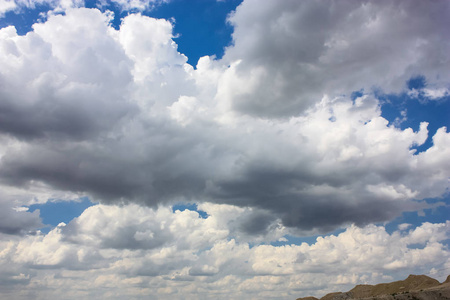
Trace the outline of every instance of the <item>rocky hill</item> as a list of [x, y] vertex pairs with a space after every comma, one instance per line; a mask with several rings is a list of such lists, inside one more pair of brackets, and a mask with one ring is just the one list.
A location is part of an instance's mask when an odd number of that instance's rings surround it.
[[[374, 285], [358, 285], [349, 291], [347, 292], [342, 292], [330, 293], [319, 299], [321, 300], [350, 300], [354, 299], [375, 300], [433, 300], [450, 299], [450, 274], [447, 278], [447, 280], [442, 283], [434, 279], [424, 275], [411, 275], [406, 279], [401, 281], [397, 281], [389, 283], [385, 283]], [[304, 298], [299, 298], [296, 300], [320, 300], [314, 297], [306, 297]]]

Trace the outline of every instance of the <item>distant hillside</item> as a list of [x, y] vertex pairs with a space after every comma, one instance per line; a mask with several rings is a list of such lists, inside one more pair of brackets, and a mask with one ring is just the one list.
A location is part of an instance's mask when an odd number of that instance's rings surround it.
[[[450, 274], [447, 278], [447, 280], [442, 283], [434, 279], [424, 275], [411, 275], [406, 279], [401, 281], [397, 281], [389, 283], [385, 283], [374, 285], [358, 285], [349, 291], [347, 292], [337, 292], [328, 294], [321, 298], [320, 300], [349, 300], [354, 299], [377, 300], [433, 300], [450, 299]], [[314, 297], [307, 297], [303, 298], [299, 298], [296, 300], [319, 300], [320, 299]]]

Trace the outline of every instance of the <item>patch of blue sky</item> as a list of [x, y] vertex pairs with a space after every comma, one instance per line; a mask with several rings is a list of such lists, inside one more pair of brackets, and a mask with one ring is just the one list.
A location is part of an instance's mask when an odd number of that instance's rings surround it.
[[445, 96], [438, 99], [428, 99], [422, 91], [426, 86], [426, 78], [422, 76], [416, 76], [407, 81], [406, 84], [409, 92], [415, 91], [414, 95], [407, 92], [397, 94], [385, 94], [381, 91], [375, 91], [375, 96], [381, 101], [381, 115], [392, 125], [403, 130], [411, 127], [414, 131], [418, 131], [421, 122], [428, 122], [428, 137], [424, 144], [420, 145], [413, 145], [411, 149], [415, 149], [417, 154], [427, 150], [433, 145], [432, 138], [438, 129], [443, 127], [450, 128], [450, 96]]
[[178, 45], [178, 51], [184, 54], [188, 57], [188, 63], [195, 67], [200, 57], [215, 55], [217, 59], [222, 57], [224, 53], [225, 47], [230, 45], [232, 41], [232, 34], [233, 30], [232, 26], [227, 23], [227, 17], [243, 0], [236, 0], [218, 1], [196, 0], [187, 1], [179, 0], [173, 0], [168, 3], [157, 6], [145, 15], [156, 18], [163, 18], [169, 20], [174, 20], [174, 33], [177, 37], [175, 40]]
[[201, 218], [205, 219], [209, 216], [205, 211], [199, 210], [197, 204], [195, 203], [178, 203], [172, 206], [172, 211], [174, 212], [178, 211], [176, 210], [183, 211], [188, 210], [197, 212]]
[[421, 89], [426, 87], [426, 79], [423, 75], [419, 75], [411, 78], [407, 81], [407, 88], [410, 90], [417, 89]]
[[30, 9], [23, 7], [21, 7], [16, 10], [6, 12], [3, 18], [0, 18], [0, 29], [9, 26], [14, 26], [16, 29], [18, 35], [24, 35], [32, 30], [32, 25], [36, 23], [42, 22], [45, 18], [46, 13], [52, 8], [47, 4], [36, 4], [34, 9]]
[[29, 211], [32, 212], [39, 209], [42, 222], [47, 227], [41, 228], [41, 232], [47, 233], [53, 228], [62, 222], [68, 223], [75, 218], [81, 215], [87, 208], [96, 204], [90, 201], [88, 197], [84, 197], [77, 201], [50, 201], [43, 204], [35, 204], [29, 206]]
[[353, 101], [358, 98], [363, 96], [364, 95], [364, 91], [362, 90], [358, 90], [360, 91], [354, 91], [350, 94], [352, 95], [350, 96], [352, 101]]
[[[414, 229], [419, 226], [426, 222], [431, 223], [445, 223], [448, 219], [449, 214], [450, 216], [450, 194], [448, 194], [441, 198], [424, 199], [424, 201], [430, 204], [431, 208], [429, 208], [419, 211], [404, 212], [403, 214], [395, 219], [384, 225], [387, 232], [391, 234], [395, 231], [399, 230], [399, 226], [402, 224], [411, 224], [407, 229], [408, 230]], [[448, 240], [443, 243], [450, 247], [450, 240]]]

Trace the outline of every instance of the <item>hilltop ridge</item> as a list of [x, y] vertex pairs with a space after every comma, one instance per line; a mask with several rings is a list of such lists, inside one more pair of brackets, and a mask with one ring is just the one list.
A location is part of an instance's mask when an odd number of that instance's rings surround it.
[[336, 292], [330, 293], [319, 299], [314, 297], [297, 298], [297, 300], [350, 300], [355, 299], [376, 300], [380, 299], [385, 300], [431, 300], [450, 299], [450, 274], [443, 283], [425, 275], [409, 275], [406, 279], [389, 283], [382, 283], [375, 285], [358, 285], [349, 291], [347, 292]]

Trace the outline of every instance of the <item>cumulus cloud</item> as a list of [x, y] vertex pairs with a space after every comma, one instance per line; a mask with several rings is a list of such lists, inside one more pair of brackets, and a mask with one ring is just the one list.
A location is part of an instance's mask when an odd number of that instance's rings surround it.
[[[249, 216], [235, 224], [243, 236], [263, 236], [274, 228], [297, 228], [299, 235], [326, 232], [351, 223], [363, 226], [370, 223], [390, 220], [404, 212], [427, 207], [423, 199], [440, 197], [448, 191], [450, 135], [444, 127], [433, 136], [433, 147], [416, 155], [411, 148], [424, 143], [428, 136], [427, 123], [423, 122], [417, 132], [391, 127], [381, 115], [380, 103], [369, 90], [372, 85], [391, 92], [401, 90], [409, 77], [420, 71], [433, 86], [448, 82], [449, 75], [445, 63], [435, 66], [435, 62], [443, 57], [434, 47], [448, 47], [440, 42], [448, 33], [441, 29], [447, 18], [440, 18], [448, 2], [434, 2], [419, 9], [437, 13], [432, 20], [408, 2], [346, 2], [336, 7], [320, 2], [269, 2], [262, 6], [246, 0], [229, 19], [235, 28], [233, 45], [228, 48], [223, 59], [201, 58], [196, 69], [186, 63], [187, 58], [177, 51], [170, 22], [132, 13], [124, 18], [118, 31], [110, 27], [110, 15], [95, 9], [69, 8], [64, 15], [51, 15], [46, 22], [35, 24], [32, 32], [20, 37], [12, 26], [1, 29], [0, 87], [0, 131], [2, 135], [0, 180], [9, 198], [14, 191], [21, 191], [20, 205], [34, 201], [33, 191], [40, 190], [40, 195], [88, 196], [104, 203], [136, 203], [153, 206], [181, 201], [207, 202], [237, 206], [247, 211]], [[361, 97], [351, 100], [348, 96], [354, 89], [368, 89]], [[322, 22], [308, 16], [313, 13], [324, 17]], [[409, 18], [417, 18], [417, 27], [410, 27]]]
[[[0, 281], [2, 297], [18, 299], [54, 299], [63, 293], [67, 299], [106, 298], [211, 299], [292, 298], [349, 289], [356, 283], [376, 283], [405, 277], [410, 273], [432, 273], [444, 280], [442, 270], [450, 269], [448, 245], [450, 223], [400, 224], [394, 233], [372, 224], [391, 220], [407, 211], [418, 211], [431, 206], [424, 200], [434, 198], [434, 206], [446, 205], [438, 200], [448, 194], [450, 173], [450, 135], [444, 126], [432, 134], [432, 146], [418, 154], [414, 148], [429, 139], [428, 124], [424, 119], [417, 130], [393, 127], [382, 115], [378, 91], [437, 100], [448, 96], [449, 83], [448, 2], [395, 1], [344, 1], [337, 3], [321, 1], [244, 1], [228, 19], [234, 28], [233, 41], [222, 59], [202, 57], [194, 69], [178, 51], [171, 22], [133, 13], [123, 18], [119, 29], [111, 26], [111, 13], [82, 7], [83, 1], [43, 1], [37, 2], [21, 1], [0, 1], [0, 13], [46, 3], [54, 10], [46, 20], [33, 25], [32, 31], [20, 37], [13, 26], [0, 29]], [[30, 213], [25, 206], [54, 199], [69, 200], [86, 196], [101, 204], [87, 208], [79, 217], [44, 234], [35, 230], [42, 226], [38, 210]], [[146, 11], [162, 1], [114, 0], [123, 10]], [[289, 236], [311, 236], [332, 231], [343, 227], [340, 234], [319, 237], [312, 244], [289, 244]], [[195, 202], [203, 217], [196, 210], [172, 211], [172, 203]], [[416, 88], [408, 86], [410, 78], [420, 78], [427, 84]], [[358, 98], [349, 96], [355, 91], [363, 91]]]
[[357, 283], [377, 283], [401, 276], [406, 276], [408, 272], [424, 273], [433, 268], [437, 269], [448, 268], [449, 252], [444, 243], [449, 237], [450, 223], [433, 224], [425, 223], [415, 229], [387, 233], [383, 227], [371, 225], [364, 227], [349, 226], [341, 234], [318, 238], [311, 244], [277, 246], [258, 244], [252, 246], [244, 240], [238, 241], [233, 236], [233, 222], [248, 213], [240, 207], [206, 204], [202, 208], [206, 210], [209, 216], [201, 219], [196, 211], [173, 211], [166, 207], [154, 209], [133, 204], [122, 206], [110, 206], [101, 204], [89, 208], [80, 216], [67, 225], [62, 224], [46, 235], [27, 236], [3, 242], [0, 262], [3, 277], [20, 286], [23, 298], [33, 294], [37, 297], [48, 297], [52, 299], [63, 291], [68, 299], [79, 297], [83, 292], [85, 297], [111, 297], [115, 299], [127, 297], [157, 297], [161, 299], [206, 299], [216, 294], [219, 299], [240, 299], [248, 297], [284, 299], [313, 293], [318, 297], [332, 290], [345, 290]]
[[[44, 138], [50, 135], [55, 135], [61, 138], [80, 139], [96, 134], [106, 129], [110, 129], [116, 121], [133, 109], [126, 98], [126, 86], [132, 79], [127, 65], [129, 61], [124, 52], [107, 33], [107, 18], [98, 11], [84, 9], [72, 11], [65, 16], [59, 15], [52, 17], [44, 24], [35, 24], [33, 31], [24, 36], [18, 36], [12, 26], [1, 29], [3, 49], [2, 58], [3, 71], [0, 79], [3, 85], [10, 88], [1, 90], [1, 131], [23, 139]], [[81, 22], [83, 18], [90, 19], [87, 23]]]

